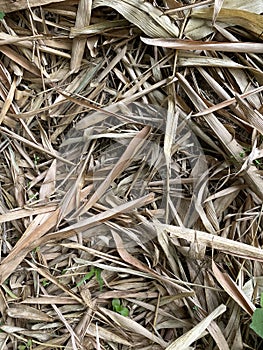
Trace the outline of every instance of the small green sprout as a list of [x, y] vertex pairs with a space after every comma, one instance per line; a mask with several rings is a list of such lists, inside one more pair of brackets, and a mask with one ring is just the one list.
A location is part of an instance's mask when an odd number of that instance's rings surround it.
[[37, 166], [39, 162], [40, 158], [39, 155], [35, 154], [33, 155], [34, 159], [34, 163], [36, 167]]
[[4, 18], [5, 14], [4, 12], [0, 12], [0, 20], [2, 20]]
[[45, 287], [49, 285], [50, 283], [50, 281], [45, 278], [42, 280], [42, 285]]
[[123, 316], [127, 316], [125, 317], [129, 316], [129, 312], [128, 308], [123, 306], [121, 303], [120, 299], [116, 298], [112, 300], [112, 306], [114, 311], [122, 315]]
[[33, 345], [32, 339], [29, 339], [26, 344], [27, 345], [20, 345], [18, 346], [18, 350], [25, 350], [32, 349], [32, 345]]
[[85, 281], [89, 280], [93, 277], [95, 276], [96, 279], [99, 284], [100, 291], [102, 290], [103, 286], [103, 280], [101, 276], [101, 269], [100, 269], [96, 267], [92, 267], [90, 271], [78, 282], [76, 286], [78, 287], [82, 285]]

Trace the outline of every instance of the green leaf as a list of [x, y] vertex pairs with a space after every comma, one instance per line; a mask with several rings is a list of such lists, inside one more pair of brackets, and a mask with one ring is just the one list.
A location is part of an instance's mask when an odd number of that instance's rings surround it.
[[112, 300], [112, 306], [114, 311], [118, 311], [117, 310], [120, 306], [121, 302], [120, 304], [120, 299], [116, 299], [118, 298]]
[[0, 20], [2, 20], [4, 18], [5, 14], [4, 12], [0, 12]]
[[252, 323], [250, 324], [250, 328], [255, 331], [256, 335], [257, 333], [262, 339], [263, 337], [263, 309], [261, 308], [259, 308], [255, 310], [252, 317]]
[[17, 349], [20, 350], [26, 350], [26, 345], [19, 345]]
[[124, 316], [126, 317], [129, 316], [129, 312], [128, 308], [122, 306], [120, 312], [119, 313]]
[[101, 275], [101, 269], [97, 268], [95, 268], [95, 275], [96, 279], [99, 284], [100, 290], [101, 291], [103, 287], [103, 283], [104, 283], [102, 278]]
[[263, 307], [263, 293], [261, 293], [260, 300], [260, 305], [262, 309]]
[[90, 272], [85, 275], [80, 281], [81, 282], [78, 282], [76, 286], [78, 287], [82, 285], [85, 281], [91, 279], [95, 274], [94, 268], [92, 268]]
[[129, 312], [128, 308], [124, 307], [121, 303], [120, 299], [117, 298], [112, 300], [112, 306], [114, 311], [122, 315], [127, 317], [128, 315], [129, 317]]

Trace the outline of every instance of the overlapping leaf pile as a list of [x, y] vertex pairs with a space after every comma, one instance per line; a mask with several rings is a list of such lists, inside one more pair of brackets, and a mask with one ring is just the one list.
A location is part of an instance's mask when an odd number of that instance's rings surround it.
[[224, 0], [194, 2], [167, 0], [160, 1], [120, 0], [63, 0], [15, 1], [0, 0], [0, 12], [5, 13], [0, 29], [0, 119], [1, 145], [0, 192], [1, 252], [0, 273], [1, 349], [216, 349], [262, 349], [261, 339], [249, 328], [252, 315], [259, 302], [263, 288], [262, 215], [263, 185], [263, 59], [262, 1]]

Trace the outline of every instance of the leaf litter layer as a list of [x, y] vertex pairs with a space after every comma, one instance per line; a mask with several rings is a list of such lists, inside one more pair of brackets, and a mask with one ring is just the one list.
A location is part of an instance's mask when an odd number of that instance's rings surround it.
[[1, 194], [0, 337], [1, 349], [251, 349], [261, 349], [262, 341], [249, 326], [263, 290], [262, 272], [263, 127], [262, 62], [262, 1], [207, 0], [198, 2], [178, 1], [101, 0], [12, 2], [0, 0], [0, 10], [5, 13], [0, 32], [0, 68]]

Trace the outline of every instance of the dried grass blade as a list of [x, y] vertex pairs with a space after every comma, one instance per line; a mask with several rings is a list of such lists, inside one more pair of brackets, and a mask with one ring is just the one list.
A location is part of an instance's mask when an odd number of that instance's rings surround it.
[[190, 40], [172, 39], [153, 39], [141, 37], [141, 40], [145, 43], [149, 45], [158, 46], [180, 50], [194, 50], [217, 51], [233, 52], [254, 53], [263, 53], [263, 44], [255, 42], [254, 43], [250, 42], [219, 42], [213, 41], [207, 42]]

